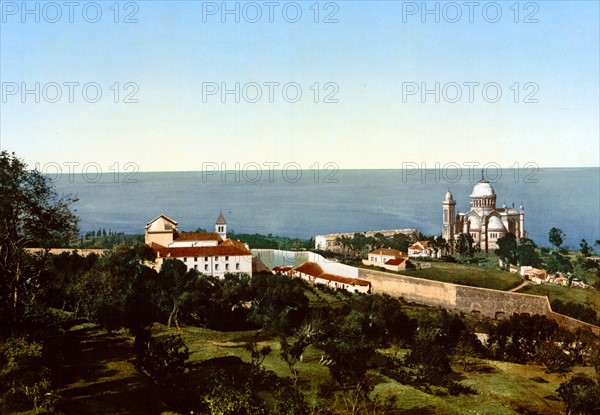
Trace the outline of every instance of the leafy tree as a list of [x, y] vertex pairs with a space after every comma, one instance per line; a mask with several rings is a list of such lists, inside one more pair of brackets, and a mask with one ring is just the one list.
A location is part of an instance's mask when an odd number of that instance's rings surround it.
[[341, 385], [355, 385], [359, 383], [364, 379], [367, 369], [367, 361], [375, 352], [374, 346], [365, 334], [368, 321], [363, 314], [352, 310], [341, 322], [334, 327], [334, 331], [320, 346], [331, 358], [333, 362], [329, 367], [333, 379]]
[[585, 257], [591, 256], [592, 254], [592, 249], [588, 243], [585, 239], [582, 239], [580, 243], [580, 254]]
[[[28, 170], [27, 165], [13, 154], [3, 151], [0, 154], [0, 240], [0, 317], [4, 323], [20, 324], [24, 314], [25, 304], [31, 301], [35, 302], [35, 288], [45, 263], [50, 248], [63, 245], [76, 238], [78, 233], [77, 223], [78, 219], [70, 209], [70, 205], [78, 199], [70, 195], [58, 197], [49, 179], [36, 170]], [[44, 249], [41, 255], [31, 256], [26, 253], [25, 247], [38, 247]]]
[[559, 249], [563, 243], [566, 236], [564, 232], [560, 229], [555, 227], [552, 227], [549, 231], [548, 238], [549, 242], [557, 249], [555, 250], [559, 250]]
[[163, 262], [159, 275], [160, 287], [159, 293], [161, 300], [163, 310], [168, 307], [170, 309], [167, 325], [169, 329], [174, 321], [177, 328], [180, 329], [179, 320], [179, 313], [181, 308], [185, 307], [186, 303], [193, 300], [195, 295], [200, 287], [197, 270], [188, 270], [185, 264], [181, 261], [174, 259], [168, 259]]
[[156, 272], [142, 263], [151, 260], [155, 257], [148, 246], [140, 244], [133, 246], [119, 246], [104, 254], [90, 272], [86, 273], [78, 288], [81, 296], [84, 300], [82, 306], [87, 316], [107, 328], [112, 329], [123, 327], [130, 329], [134, 335], [139, 333], [153, 321], [156, 315], [156, 311], [152, 302], [157, 288], [156, 281]]
[[497, 240], [498, 249], [495, 250], [495, 254], [500, 257], [506, 267], [509, 264], [516, 265], [518, 261], [518, 250], [517, 241], [515, 235], [511, 233], [509, 233], [502, 237]]
[[569, 381], [562, 383], [557, 390], [559, 396], [566, 406], [568, 414], [592, 415], [596, 415], [600, 413], [600, 387], [590, 378], [582, 374], [575, 374]]
[[474, 241], [470, 234], [466, 234], [462, 233], [464, 234], [460, 234], [456, 241], [455, 248], [458, 254], [462, 257], [471, 257], [475, 254]]
[[524, 314], [514, 314], [510, 319], [500, 322], [490, 333], [488, 340], [488, 345], [494, 357], [498, 359], [519, 363], [526, 363], [532, 361], [536, 356], [537, 348], [546, 342], [562, 341], [563, 332], [555, 321], [549, 319], [545, 316], [531, 316]]
[[526, 238], [520, 238], [519, 244], [517, 248], [517, 252], [518, 264], [524, 266], [530, 266], [537, 267], [541, 266], [541, 259], [537, 251], [537, 247], [534, 241], [530, 239]]
[[142, 350], [138, 357], [138, 364], [142, 370], [146, 371], [150, 376], [159, 386], [173, 390], [183, 385], [186, 362], [189, 356], [189, 350], [183, 341], [180, 336], [169, 336], [161, 338], [151, 338]]

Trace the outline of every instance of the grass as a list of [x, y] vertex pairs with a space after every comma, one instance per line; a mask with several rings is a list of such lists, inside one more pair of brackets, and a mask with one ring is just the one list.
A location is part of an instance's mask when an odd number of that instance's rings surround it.
[[[564, 407], [557, 397], [555, 392], [559, 385], [569, 377], [552, 374], [546, 374], [543, 367], [535, 365], [523, 365], [487, 360], [473, 359], [477, 367], [483, 367], [488, 370], [472, 370], [465, 372], [458, 362], [453, 362], [454, 379], [477, 390], [478, 395], [442, 396], [430, 395], [381, 375], [372, 369], [369, 373], [369, 378], [375, 387], [374, 392], [383, 397], [392, 396], [396, 397], [396, 405], [400, 414], [515, 414], [519, 413], [554, 414], [564, 414]], [[263, 366], [281, 376], [290, 376], [289, 369], [279, 356], [279, 340], [263, 332], [254, 330], [231, 332], [222, 332], [201, 328], [186, 327], [179, 331], [174, 329], [168, 330], [162, 325], [154, 324], [154, 335], [180, 334], [190, 349], [190, 362], [193, 363], [216, 357], [235, 356], [249, 363], [250, 355], [243, 349], [247, 344], [257, 341], [260, 346], [269, 345], [273, 350], [264, 361]], [[317, 384], [330, 381], [328, 368], [320, 365], [321, 351], [314, 347], [309, 347], [304, 354], [303, 361], [296, 364], [300, 372], [299, 385], [310, 399]], [[576, 367], [574, 371], [592, 375], [593, 368]], [[407, 351], [401, 350], [399, 356], [405, 355]]]
[[480, 266], [474, 265], [466, 265], [454, 263], [432, 261], [427, 263], [431, 266], [424, 269], [408, 270], [400, 272], [404, 275], [450, 283], [506, 291], [519, 285], [523, 281], [519, 275], [491, 267], [486, 264]]
[[584, 289], [572, 287], [566, 287], [555, 285], [547, 284], [545, 285], [530, 285], [521, 290], [523, 293], [547, 296], [550, 301], [555, 300], [559, 300], [563, 302], [567, 302], [569, 301], [591, 307], [591, 308], [595, 310], [600, 319], [600, 291], [593, 289]]

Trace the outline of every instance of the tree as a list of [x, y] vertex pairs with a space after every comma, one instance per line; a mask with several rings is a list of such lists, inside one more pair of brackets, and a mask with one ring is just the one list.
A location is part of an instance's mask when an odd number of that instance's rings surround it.
[[561, 384], [557, 390], [559, 396], [566, 406], [568, 414], [595, 415], [600, 414], [600, 387], [590, 378], [582, 374], [577, 374], [568, 381]]
[[474, 241], [471, 235], [462, 233], [464, 234], [460, 234], [456, 242], [456, 250], [462, 258], [467, 256], [470, 257], [474, 256], [475, 250], [473, 245]]
[[537, 267], [541, 266], [541, 260], [539, 255], [537, 251], [537, 247], [534, 241], [530, 239], [526, 238], [521, 238], [518, 245], [517, 250], [517, 260], [519, 265], [526, 266], [530, 266]]
[[[49, 179], [36, 170], [28, 170], [27, 165], [13, 154], [3, 151], [0, 155], [0, 236], [0, 299], [0, 318], [5, 322], [20, 323], [24, 313], [25, 304], [29, 301], [35, 301], [33, 293], [45, 263], [50, 248], [63, 245], [77, 238], [78, 230], [78, 219], [70, 209], [71, 204], [77, 201], [76, 197], [70, 195], [59, 197]], [[39, 247], [43, 249], [42, 254], [35, 256], [27, 255], [25, 247]], [[29, 295], [26, 299], [22, 294]]]
[[559, 250], [566, 236], [564, 232], [560, 229], [555, 227], [552, 227], [549, 232], [548, 237], [549, 242], [554, 246], [555, 246], [556, 250]]
[[495, 250], [495, 254], [503, 261], [504, 266], [508, 266], [508, 264], [516, 265], [518, 260], [518, 250], [517, 241], [515, 235], [511, 233], [509, 233], [502, 237], [497, 240], [498, 249]]
[[174, 259], [166, 259], [163, 263], [159, 274], [159, 278], [161, 289], [159, 294], [162, 298], [163, 309], [167, 306], [170, 310], [167, 325], [169, 329], [174, 322], [176, 326], [180, 330], [179, 319], [179, 313], [181, 308], [193, 297], [198, 285], [198, 273], [194, 270], [187, 270], [186, 266], [182, 261]]
[[590, 246], [586, 240], [584, 239], [582, 239], [580, 243], [580, 254], [585, 257], [591, 256], [592, 254], [592, 250]]

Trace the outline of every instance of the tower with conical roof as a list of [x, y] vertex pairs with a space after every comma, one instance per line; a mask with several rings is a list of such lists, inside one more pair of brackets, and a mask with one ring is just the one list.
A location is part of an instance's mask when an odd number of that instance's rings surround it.
[[226, 225], [227, 227], [226, 221], [222, 214], [222, 212], [220, 212], [215, 225], [215, 232], [218, 233], [222, 240], [224, 240], [227, 238], [226, 233], [227, 235], [226, 229]]

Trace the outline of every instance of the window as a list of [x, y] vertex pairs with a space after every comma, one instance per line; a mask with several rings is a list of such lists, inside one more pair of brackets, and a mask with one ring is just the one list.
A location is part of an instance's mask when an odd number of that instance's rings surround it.
[[228, 270], [229, 270], [229, 264], [225, 264], [225, 269]]
[[184, 257], [183, 260], [185, 262], [187, 262], [187, 257]]
[[214, 260], [215, 258], [215, 261], [218, 261], [219, 257], [217, 256], [215, 256]]
[[208, 261], [208, 257], [204, 257], [204, 261]]
[[208, 271], [208, 264], [205, 264], [204, 266], [204, 270], [207, 271]]
[[225, 256], [225, 261], [228, 261], [229, 260], [229, 256]]
[[198, 265], [194, 265], [194, 269], [197, 270], [198, 269]]
[[198, 258], [196, 257], [194, 257], [194, 262], [197, 262], [198, 260]]
[[240, 264], [238, 263], [236, 263], [236, 270], [239, 270], [240, 268]]
[[215, 266], [215, 270], [219, 270], [219, 264], [216, 264]]

